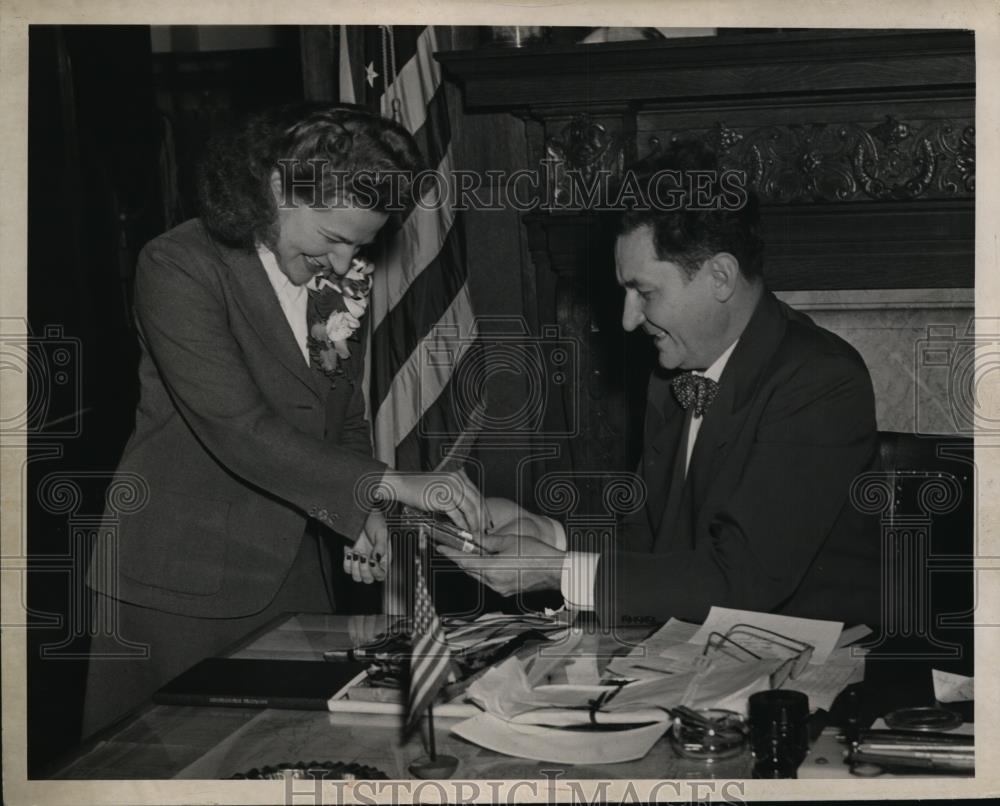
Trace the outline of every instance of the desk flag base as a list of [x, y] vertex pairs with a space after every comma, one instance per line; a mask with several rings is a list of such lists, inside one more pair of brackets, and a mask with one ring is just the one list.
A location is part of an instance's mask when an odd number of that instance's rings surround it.
[[424, 779], [446, 779], [451, 777], [457, 769], [458, 761], [456, 757], [444, 754], [438, 755], [436, 751], [436, 741], [432, 706], [427, 707], [427, 722], [429, 734], [429, 754], [419, 758], [409, 766], [409, 771], [415, 778]]

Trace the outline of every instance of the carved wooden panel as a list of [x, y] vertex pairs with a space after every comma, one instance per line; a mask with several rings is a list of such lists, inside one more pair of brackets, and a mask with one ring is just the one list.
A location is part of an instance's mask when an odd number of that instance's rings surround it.
[[[975, 189], [975, 133], [974, 118], [901, 120], [889, 113], [881, 123], [871, 126], [858, 123], [798, 123], [749, 127], [729, 127], [722, 121], [709, 128], [675, 130], [669, 133], [670, 139], [699, 139], [708, 143], [719, 156], [724, 167], [742, 169], [763, 202], [785, 204], [827, 202], [973, 198]], [[661, 147], [659, 139], [654, 138], [652, 152]]]

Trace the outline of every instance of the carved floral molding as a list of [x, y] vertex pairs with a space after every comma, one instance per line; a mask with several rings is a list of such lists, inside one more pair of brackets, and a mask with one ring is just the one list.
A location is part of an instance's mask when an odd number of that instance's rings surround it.
[[[744, 170], [763, 202], [775, 204], [963, 198], [975, 196], [975, 129], [971, 119], [947, 119], [902, 121], [889, 114], [884, 121], [873, 126], [856, 123], [821, 123], [774, 125], [755, 127], [731, 127], [720, 121], [708, 129], [688, 129], [664, 132], [667, 141], [695, 138], [704, 139], [718, 154], [723, 167]], [[601, 171], [608, 172], [613, 181], [622, 175], [631, 144], [625, 138], [585, 115], [577, 115], [556, 135], [546, 140], [550, 198], [561, 204], [569, 195], [574, 171], [588, 183]], [[660, 137], [651, 137], [648, 148], [652, 154], [662, 148]]]

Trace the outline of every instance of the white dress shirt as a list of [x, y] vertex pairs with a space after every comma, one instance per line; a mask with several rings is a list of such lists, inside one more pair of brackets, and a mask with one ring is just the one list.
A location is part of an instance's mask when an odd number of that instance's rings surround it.
[[[568, 607], [581, 610], [594, 610], [594, 585], [600, 554], [590, 552], [568, 551], [563, 562], [561, 577], [561, 591]], [[703, 372], [694, 373], [718, 382], [728, 361], [738, 342], [738, 338]], [[693, 415], [689, 426], [685, 472], [689, 466], [695, 443], [703, 420], [703, 416]], [[558, 548], [566, 550], [567, 540], [562, 524], [553, 520]]]
[[266, 246], [260, 243], [257, 247], [258, 255], [266, 271], [269, 280], [276, 294], [278, 301], [299, 346], [306, 364], [309, 365], [309, 354], [307, 340], [308, 332], [307, 319], [308, 293], [305, 286], [297, 286], [281, 271], [274, 253]]

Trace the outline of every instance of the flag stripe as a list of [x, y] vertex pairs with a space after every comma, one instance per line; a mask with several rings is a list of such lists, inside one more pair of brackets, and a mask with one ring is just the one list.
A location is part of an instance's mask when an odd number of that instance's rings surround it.
[[428, 104], [426, 118], [418, 128], [410, 130], [428, 166], [434, 167], [443, 161], [450, 150], [451, 142], [451, 132], [448, 114], [446, 88], [443, 84], [438, 86]]
[[373, 393], [371, 405], [377, 411], [387, 396], [389, 387], [415, 347], [445, 315], [466, 283], [466, 271], [463, 257], [462, 228], [456, 220], [437, 256], [411, 283], [402, 301], [394, 307], [373, 332], [373, 353], [371, 363], [371, 380], [381, 394], [377, 396]]
[[[396, 57], [398, 74], [380, 98], [380, 109], [385, 116], [393, 117], [393, 100], [398, 99], [402, 123], [413, 133], [423, 127], [429, 102], [442, 82], [440, 67], [433, 57], [436, 46], [436, 39], [432, 26], [423, 28], [413, 42], [413, 50], [409, 50], [404, 42], [401, 48], [397, 35]], [[409, 29], [414, 26], [404, 26]]]
[[[404, 224], [404, 233], [380, 259], [381, 268], [379, 293], [373, 295], [371, 315], [376, 329], [388, 312], [402, 298], [413, 278], [423, 270], [440, 250], [455, 217], [450, 197], [446, 196], [447, 203], [433, 205], [430, 210], [418, 205], [411, 211]], [[437, 88], [428, 106], [430, 110], [422, 127], [414, 136], [426, 161], [446, 183], [451, 175], [450, 127], [443, 84]], [[440, 187], [428, 180], [421, 188], [428, 202], [432, 201], [436, 192], [450, 193], [450, 187]], [[409, 249], [409, 253], [404, 255], [400, 251]]]
[[[428, 207], [416, 207], [405, 221], [402, 236], [387, 244], [379, 256], [379, 265], [382, 270], [374, 275], [376, 292], [372, 295], [371, 316], [374, 329], [379, 326], [391, 310], [398, 305], [413, 282], [442, 250], [445, 241], [454, 223], [456, 213], [450, 204]], [[450, 154], [439, 166], [438, 170], [447, 176], [450, 168]]]
[[[396, 447], [396, 459], [399, 467], [436, 467], [444, 456], [444, 452], [453, 445], [467, 423], [466, 416], [483, 397], [484, 391], [481, 387], [471, 388], [467, 382], [468, 362], [477, 360], [475, 347], [463, 349], [453, 372], [444, 382], [436, 392], [436, 399], [419, 417], [416, 424]], [[441, 592], [452, 593], [450, 587], [446, 592], [437, 587], [434, 592], [435, 601]], [[430, 398], [431, 392], [424, 391], [424, 398]]]
[[422, 559], [427, 550], [427, 539], [425, 533], [421, 532], [417, 544], [417, 552], [414, 556], [415, 582], [411, 612], [411, 626], [410, 640], [411, 646], [408, 703], [406, 726], [411, 729], [419, 720], [423, 712], [433, 701], [448, 676], [451, 664], [451, 653], [425, 583]]
[[[413, 686], [412, 699], [415, 703], [427, 697], [434, 685], [435, 680], [443, 675], [449, 662], [451, 656], [444, 650], [436, 646], [431, 651], [425, 647], [414, 650], [414, 661], [411, 672], [411, 679], [417, 680]], [[428, 652], [431, 654], [421, 654]]]
[[[422, 417], [440, 397], [453, 373], [425, 371], [429, 356], [453, 355], [456, 362], [460, 362], [476, 334], [471, 302], [467, 287], [463, 287], [451, 306], [441, 318], [427, 339], [410, 352], [392, 382], [392, 393], [378, 407], [372, 401], [372, 408], [375, 412], [373, 424], [376, 455], [379, 460], [385, 461], [414, 429]], [[378, 387], [372, 382], [372, 395]]]
[[[417, 51], [420, 40], [427, 30], [429, 26], [421, 25], [401, 25], [392, 27], [392, 38], [395, 49], [397, 72], [401, 72], [406, 64], [412, 60]], [[382, 37], [379, 29], [383, 26], [371, 26], [377, 30], [379, 37], [378, 41], [381, 48]], [[381, 61], [378, 68], [381, 72]]]
[[410, 710], [416, 718], [425, 711], [428, 705], [433, 703], [447, 670], [450, 658], [442, 656], [434, 669], [417, 672], [420, 676], [417, 683], [412, 682], [413, 676], [411, 671], [411, 683]]

